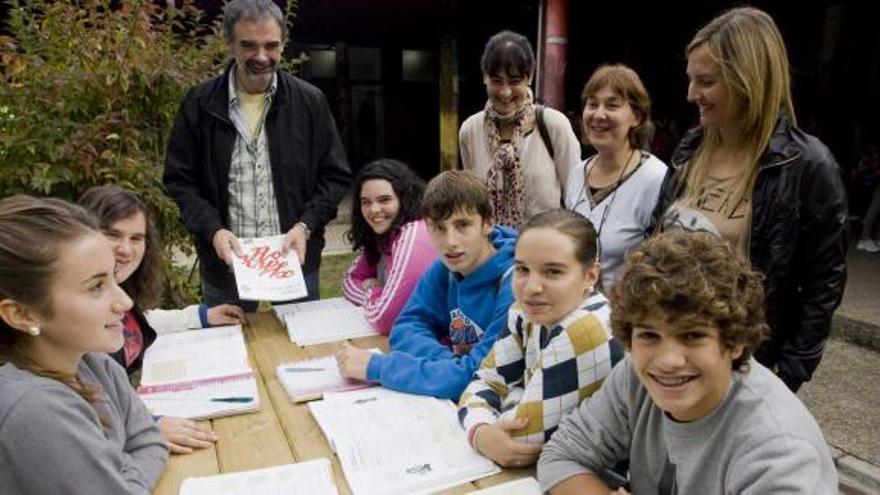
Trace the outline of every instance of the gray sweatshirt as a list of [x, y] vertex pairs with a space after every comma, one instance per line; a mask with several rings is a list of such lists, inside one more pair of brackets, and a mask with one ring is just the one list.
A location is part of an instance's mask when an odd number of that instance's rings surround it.
[[[79, 364], [78, 375], [84, 382], [100, 386], [101, 392], [97, 410], [73, 390], [58, 381], [37, 376], [8, 363], [0, 367], [0, 489], [5, 494], [148, 494], [162, 472], [168, 456], [168, 449], [158, 428], [131, 386], [123, 368], [105, 354], [86, 354]], [[105, 429], [100, 424], [99, 412], [110, 425]]]
[[579, 473], [599, 473], [629, 457], [631, 492], [635, 494], [837, 494], [837, 476], [829, 449], [815, 420], [795, 395], [767, 369], [752, 359], [748, 373], [735, 373], [728, 395], [714, 411], [702, 419], [688, 423], [677, 423], [655, 405], [635, 374], [629, 357], [614, 368], [599, 391], [565, 418], [541, 454], [537, 472], [542, 489], [546, 490]]

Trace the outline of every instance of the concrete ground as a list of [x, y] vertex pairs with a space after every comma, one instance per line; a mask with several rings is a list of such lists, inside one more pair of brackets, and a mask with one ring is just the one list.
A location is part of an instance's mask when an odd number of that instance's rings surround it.
[[850, 319], [868, 323], [880, 327], [880, 253], [866, 253], [855, 249], [854, 241], [848, 253], [847, 262], [849, 275], [843, 301], [836, 314]]

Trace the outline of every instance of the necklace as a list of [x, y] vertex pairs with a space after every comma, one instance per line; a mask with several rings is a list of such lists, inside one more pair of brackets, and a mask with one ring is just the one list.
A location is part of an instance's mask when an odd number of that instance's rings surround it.
[[[597, 245], [602, 245], [598, 242], [605, 223], [612, 207], [618, 190], [635, 153], [636, 149], [633, 148], [623, 165], [616, 181], [613, 185], [613, 189], [608, 204], [603, 211], [599, 224], [596, 228], [597, 232]], [[581, 197], [589, 201], [590, 199], [587, 195], [587, 189], [589, 186], [588, 178], [591, 170], [590, 163], [587, 163], [584, 168], [584, 182], [582, 190], [578, 197], [575, 206], [581, 202]], [[598, 258], [601, 259], [601, 247], [598, 251]], [[595, 208], [591, 205], [590, 209]]]

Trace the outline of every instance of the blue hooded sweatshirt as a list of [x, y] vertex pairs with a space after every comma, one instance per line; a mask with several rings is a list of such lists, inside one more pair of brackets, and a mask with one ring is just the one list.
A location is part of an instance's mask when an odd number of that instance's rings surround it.
[[514, 258], [514, 247], [518, 232], [508, 227], [496, 226], [490, 234], [490, 239], [497, 251], [486, 262], [466, 277], [450, 270], [439, 260], [426, 271], [392, 328], [389, 339], [391, 351], [388, 355], [372, 355], [367, 368], [367, 380], [380, 382], [384, 387], [403, 392], [457, 400], [490, 350], [502, 328], [506, 326], [508, 310], [514, 300], [510, 281]]

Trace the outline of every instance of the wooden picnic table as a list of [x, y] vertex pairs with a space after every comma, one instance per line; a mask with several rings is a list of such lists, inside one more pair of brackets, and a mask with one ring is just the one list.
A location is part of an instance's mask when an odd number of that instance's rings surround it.
[[[203, 476], [255, 469], [325, 457], [331, 461], [335, 482], [340, 494], [347, 495], [351, 494], [338, 460], [305, 404], [294, 404], [275, 375], [275, 369], [281, 363], [330, 355], [342, 348], [342, 342], [336, 342], [301, 348], [290, 341], [286, 330], [271, 312], [248, 313], [248, 324], [244, 326], [244, 335], [250, 358], [253, 364], [260, 394], [261, 406], [258, 412], [214, 419], [207, 421], [220, 438], [213, 448], [205, 449], [186, 455], [172, 455], [154, 491], [158, 495], [177, 495], [181, 483], [186, 477]], [[462, 494], [526, 476], [535, 476], [534, 467], [519, 469], [504, 469], [501, 473], [442, 491], [443, 494]], [[375, 336], [351, 340], [353, 344], [362, 348], [377, 348], [388, 351], [387, 337]]]

